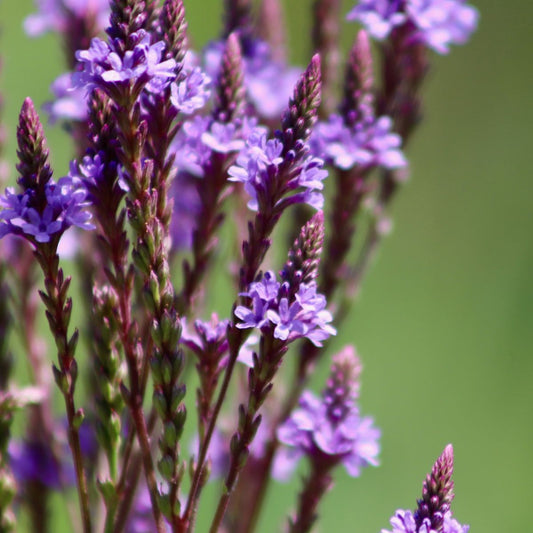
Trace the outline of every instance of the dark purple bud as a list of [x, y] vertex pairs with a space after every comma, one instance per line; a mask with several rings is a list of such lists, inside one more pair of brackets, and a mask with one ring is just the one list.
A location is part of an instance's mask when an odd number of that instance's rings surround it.
[[251, 33], [252, 23], [252, 18], [251, 14], [252, 8], [252, 4], [250, 0], [225, 0], [224, 27], [224, 37], [227, 38], [232, 32], [239, 32], [241, 37], [247, 34]]
[[167, 44], [167, 58], [173, 58], [180, 69], [187, 49], [187, 23], [185, 19], [185, 9], [183, 4], [183, 0], [165, 0], [159, 18], [162, 34], [161, 38]]
[[357, 122], [373, 116], [373, 65], [369, 39], [367, 33], [362, 29], [353, 44], [346, 67], [344, 86], [344, 97], [340, 109], [341, 114], [347, 126], [352, 126]]
[[20, 186], [25, 190], [33, 190], [36, 198], [42, 198], [42, 208], [46, 202], [45, 187], [53, 174], [48, 163], [49, 152], [46, 146], [46, 142], [41, 122], [32, 102], [31, 98], [26, 98], [23, 104], [19, 117], [19, 124], [17, 128], [17, 133], [18, 149], [17, 154], [20, 162], [17, 165], [17, 169], [20, 175], [17, 181]]
[[111, 10], [110, 25], [106, 31], [112, 41], [113, 39], [117, 49], [123, 52], [133, 48], [136, 43], [129, 42], [132, 35], [140, 29], [146, 29], [148, 25], [150, 17], [153, 13], [153, 2], [142, 0], [111, 0], [110, 5]]
[[289, 101], [289, 105], [282, 118], [282, 124], [281, 141], [284, 147], [283, 152], [284, 157], [290, 150], [295, 149], [298, 141], [306, 142], [310, 135], [312, 128], [316, 121], [318, 109], [321, 97], [321, 79], [320, 58], [318, 54], [315, 54], [306, 70], [302, 75], [296, 85], [293, 96]]
[[225, 123], [230, 123], [242, 113], [244, 103], [243, 66], [241, 50], [237, 34], [231, 33], [227, 38], [217, 85], [217, 90], [213, 114], [214, 120]]
[[418, 506], [414, 516], [418, 528], [423, 524], [425, 519], [430, 520], [432, 530], [441, 531], [445, 515], [450, 511], [450, 506], [454, 496], [453, 488], [454, 484], [452, 480], [453, 470], [453, 448], [451, 444], [448, 444], [441, 455], [437, 460], [434, 465], [431, 472], [427, 477], [423, 485], [422, 498], [417, 501]]
[[288, 259], [280, 275], [283, 281], [287, 281], [290, 286], [298, 287], [300, 283], [309, 283], [317, 278], [324, 237], [324, 217], [322, 211], [318, 211], [303, 227], [299, 235], [295, 241], [288, 254]]
[[354, 403], [358, 399], [360, 386], [360, 376], [362, 368], [361, 364], [354, 347], [349, 345], [340, 352], [334, 356], [329, 377], [323, 392], [323, 397], [327, 407], [328, 416], [332, 420], [337, 420], [344, 419]]

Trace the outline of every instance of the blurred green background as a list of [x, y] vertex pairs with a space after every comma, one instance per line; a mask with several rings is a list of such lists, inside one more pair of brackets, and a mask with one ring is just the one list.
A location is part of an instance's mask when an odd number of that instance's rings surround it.
[[[353, 481], [339, 470], [337, 488], [324, 499], [318, 531], [379, 532], [397, 507], [413, 508], [425, 475], [446, 444], [452, 441], [456, 455], [454, 515], [462, 522], [470, 524], [472, 533], [521, 532], [531, 529], [531, 480], [533, 472], [533, 275], [533, 181], [530, 168], [533, 151], [533, 71], [531, 67], [533, 3], [522, 0], [476, 0], [481, 16], [479, 28], [468, 46], [454, 48], [448, 57], [435, 56], [425, 90], [425, 119], [408, 148], [412, 176], [399, 195], [393, 209], [394, 232], [386, 239], [364, 284], [360, 298], [334, 344], [338, 347], [347, 342], [356, 343], [364, 364], [362, 399], [363, 412], [373, 415], [382, 431], [381, 467], [364, 471], [362, 477]], [[54, 35], [30, 41], [22, 32], [22, 19], [33, 11], [32, 0], [2, 0], [0, 6], [2, 71], [0, 85], [6, 99], [4, 117], [8, 131], [7, 157], [14, 170], [16, 118], [24, 97], [31, 96], [39, 107], [49, 96], [48, 85], [63, 70], [61, 50]], [[189, 28], [197, 46], [219, 34], [221, 2], [213, 0], [188, 0]], [[286, 1], [293, 61], [303, 64], [309, 56], [308, 40], [310, 0]], [[277, 486], [270, 494], [260, 531], [277, 531], [288, 507], [294, 507], [294, 486]], [[56, 174], [66, 172], [71, 149], [59, 127], [46, 127]], [[356, 25], [346, 24], [342, 33], [346, 46], [355, 35]]]

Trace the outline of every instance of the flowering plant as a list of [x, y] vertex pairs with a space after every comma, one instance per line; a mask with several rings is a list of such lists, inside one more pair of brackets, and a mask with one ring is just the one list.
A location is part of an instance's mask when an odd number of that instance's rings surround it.
[[[32, 373], [32, 386], [14, 389], [9, 346], [0, 345], [0, 532], [15, 528], [15, 508], [27, 509], [35, 530], [48, 530], [47, 500], [55, 490], [65, 495], [76, 485], [82, 531], [194, 531], [205, 484], [222, 477], [220, 495], [211, 515], [210, 531], [254, 531], [271, 479], [287, 481], [302, 457], [309, 467], [286, 529], [294, 533], [310, 531], [318, 516], [320, 499], [333, 485], [334, 473], [341, 464], [350, 477], [359, 477], [365, 467], [378, 465], [380, 429], [359, 410], [360, 359], [351, 345], [330, 357], [327, 344], [337, 331], [388, 225], [388, 210], [407, 171], [405, 147], [420, 118], [422, 86], [431, 48], [440, 54], [467, 40], [477, 23], [477, 10], [460, 0], [359, 1], [346, 17], [362, 23], [346, 62], [344, 78], [339, 80], [339, 27], [343, 18], [338, 1], [316, 0], [313, 5], [313, 54], [305, 70], [288, 66], [281, 41], [278, 0], [264, 0], [256, 21], [249, 0], [226, 0], [222, 36], [199, 53], [190, 49], [183, 0], [40, 0], [38, 13], [27, 18], [26, 29], [32, 36], [51, 29], [63, 36], [70, 70], [53, 84], [54, 100], [46, 106], [52, 120], [63, 122], [76, 141], [76, 155], [66, 176], [54, 181], [41, 120], [30, 98], [25, 99], [19, 116], [17, 182], [0, 197], [1, 291], [14, 293], [14, 307], [3, 297], [0, 307], [2, 333], [21, 324]], [[391, 520], [394, 533], [467, 532], [451, 513], [453, 453], [448, 445], [425, 481], [415, 512], [399, 510]], [[75, 301], [60, 258], [67, 248], [82, 272], [79, 299], [85, 301], [81, 332], [69, 328]], [[49, 354], [41, 348], [36, 327], [37, 308], [32, 296], [40, 285], [38, 268], [45, 280], [40, 294], [56, 349], [51, 372]], [[201, 320], [213, 307], [205, 286], [224, 277], [233, 294], [224, 319]], [[330, 360], [330, 375], [320, 398], [307, 387], [314, 370]], [[22, 439], [10, 438], [14, 410], [26, 408], [30, 422]], [[57, 418], [48, 374], [53, 377], [63, 401], [65, 420]], [[222, 264], [217, 252], [223, 239], [236, 249], [229, 264]], [[288, 250], [278, 266], [271, 251], [274, 241]], [[291, 385], [280, 391], [289, 361], [294, 361]], [[186, 403], [196, 382], [196, 421]], [[184, 436], [192, 424], [196, 435], [192, 449]], [[377, 68], [369, 37], [379, 40]], [[87, 346], [85, 358], [77, 344], [81, 334]], [[381, 82], [375, 82], [375, 69], [381, 68]], [[77, 242], [64, 243], [74, 233]]]

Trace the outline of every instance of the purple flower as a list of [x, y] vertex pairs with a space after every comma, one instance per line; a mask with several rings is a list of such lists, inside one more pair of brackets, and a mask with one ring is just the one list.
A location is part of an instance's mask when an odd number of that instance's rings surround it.
[[204, 175], [204, 166], [210, 158], [211, 150], [202, 140], [203, 135], [207, 132], [211, 121], [208, 117], [196, 116], [192, 120], [186, 121], [180, 129], [171, 146], [171, 151], [175, 155], [174, 166], [178, 173], [183, 172], [200, 177]]
[[184, 250], [189, 250], [192, 245], [192, 238], [197, 222], [196, 218], [200, 207], [200, 201], [196, 185], [196, 178], [192, 173], [184, 172], [178, 172], [171, 183], [169, 194], [173, 202], [172, 216], [169, 229], [170, 233], [172, 249], [175, 251]]
[[261, 281], [250, 284], [249, 290], [241, 295], [252, 299], [252, 308], [240, 305], [235, 310], [235, 314], [241, 321], [236, 326], [241, 329], [256, 328], [260, 329], [270, 325], [274, 326], [273, 336], [283, 341], [291, 342], [298, 338], [305, 337], [318, 346], [322, 346], [321, 342], [330, 336], [336, 334], [336, 330], [329, 324], [332, 320], [331, 313], [325, 309], [326, 305], [326, 300], [324, 296], [316, 293], [316, 283], [301, 284], [295, 296], [294, 300], [290, 301], [285, 295], [287, 287], [278, 282], [275, 275], [272, 271], [267, 271]]
[[266, 316], [268, 309], [277, 305], [278, 292], [281, 284], [276, 279], [274, 272], [268, 270], [264, 275], [261, 281], [251, 283], [248, 291], [240, 295], [246, 296], [252, 299], [252, 310], [245, 306], [238, 306], [235, 310], [235, 314], [241, 321], [236, 326], [241, 329], [254, 328], [260, 329], [267, 324], [270, 319]]
[[171, 101], [175, 108], [182, 113], [187, 115], [191, 114], [204, 107], [210, 96], [210, 91], [209, 87], [211, 80], [199, 67], [194, 67], [191, 71], [186, 74], [184, 79], [171, 83]]
[[74, 81], [77, 87], [85, 87], [88, 92], [93, 89], [98, 87], [109, 93], [115, 85], [124, 85], [132, 82], [146, 88], [148, 92], [159, 93], [170, 84], [175, 77], [176, 62], [172, 59], [163, 60], [165, 44], [161, 41], [150, 45], [150, 34], [143, 30], [139, 30], [129, 37], [137, 42], [132, 50], [127, 50], [122, 54], [114, 49], [113, 43], [109, 44], [98, 38], [93, 38], [89, 49], [77, 51], [76, 56], [79, 63], [83, 66], [83, 70], [74, 74]]
[[299, 406], [278, 429], [277, 435], [280, 442], [289, 447], [277, 458], [281, 463], [278, 467], [280, 471], [284, 470], [287, 475], [293, 470], [300, 457], [306, 455], [319, 468], [328, 470], [337, 464], [342, 463], [350, 476], [359, 477], [362, 468], [371, 465], [376, 466], [378, 462], [380, 431], [374, 426], [372, 418], [360, 416], [357, 402], [359, 384], [360, 364], [353, 348], [349, 346], [334, 357], [331, 374], [321, 398], [317, 397], [309, 391], [304, 391], [299, 402]]
[[291, 448], [279, 456], [278, 461], [285, 463], [285, 468], [278, 464], [278, 469], [284, 470], [287, 474], [293, 470], [301, 457], [305, 455], [324, 461], [335, 460], [342, 463], [350, 476], [358, 477], [362, 468], [370, 465], [374, 466], [378, 465], [379, 441], [380, 432], [373, 424], [373, 419], [366, 417], [361, 419], [358, 408], [354, 405], [351, 409], [340, 421], [329, 416], [326, 398], [319, 398], [309, 391], [305, 391], [300, 399], [299, 406], [279, 428], [277, 433], [279, 441]]
[[322, 341], [336, 334], [336, 330], [329, 324], [332, 320], [332, 315], [326, 308], [326, 300], [324, 296], [316, 292], [316, 281], [308, 284], [301, 284], [293, 302], [289, 305], [288, 298], [280, 298], [278, 309], [269, 309], [266, 314], [268, 319], [275, 325], [274, 337], [283, 340], [291, 340], [302, 337], [307, 337], [315, 346], [322, 346]]
[[231, 152], [238, 151], [244, 147], [244, 141], [240, 137], [237, 124], [233, 123], [222, 123], [214, 121], [211, 125], [208, 131], [203, 133], [201, 139], [204, 144], [213, 151], [226, 154]]
[[283, 145], [279, 139], [268, 139], [263, 128], [255, 128], [246, 139], [246, 144], [237, 157], [236, 164], [230, 167], [228, 171], [230, 181], [242, 182], [251, 199], [248, 203], [248, 207], [254, 211], [259, 211], [261, 205], [268, 203], [274, 184], [282, 190], [280, 196], [289, 195], [276, 202], [275, 207], [281, 209], [291, 204], [298, 203], [306, 203], [319, 210], [323, 204], [323, 198], [321, 193], [316, 191], [323, 189], [322, 180], [327, 176], [327, 172], [322, 167], [324, 162], [320, 158], [308, 156], [294, 169], [284, 183], [280, 183], [281, 167], [284, 163], [283, 152]]
[[447, 512], [444, 516], [442, 527], [438, 532], [431, 528], [431, 523], [429, 519], [425, 519], [422, 524], [418, 527], [417, 526], [414, 515], [410, 510], [398, 510], [390, 521], [392, 527], [393, 527], [392, 531], [388, 530], [382, 529], [381, 533], [467, 533], [470, 527], [466, 525], [462, 525], [452, 517], [451, 512]]
[[83, 89], [74, 87], [72, 73], [68, 72], [61, 75], [51, 84], [51, 91], [55, 98], [52, 102], [47, 102], [43, 107], [49, 114], [50, 123], [52, 124], [59, 120], [80, 121], [86, 120], [88, 114], [86, 93]]
[[[243, 64], [244, 83], [248, 97], [259, 116], [268, 119], [278, 118], [284, 109], [301, 72], [301, 69], [289, 67], [283, 63], [274, 59], [270, 46], [266, 42], [259, 39], [247, 39], [241, 45]], [[221, 40], [209, 44], [204, 51], [204, 62], [206, 70], [212, 78], [215, 78], [219, 70], [225, 45]]]
[[95, 33], [102, 31], [108, 23], [110, 11], [109, 0], [35, 0], [39, 12], [27, 17], [24, 22], [24, 28], [27, 34], [32, 37], [38, 36], [48, 31], [63, 33], [67, 31], [73, 19], [83, 19], [93, 22]]
[[450, 44], [464, 44], [468, 39], [477, 26], [478, 12], [474, 7], [466, 4], [464, 0], [360, 0], [347, 16], [348, 20], [357, 20], [363, 24], [372, 36], [379, 40], [386, 38], [394, 28], [407, 23], [411, 24], [413, 28], [412, 39], [421, 42], [441, 54], [448, 53]]
[[16, 194], [13, 188], [7, 188], [5, 195], [0, 197], [0, 206], [4, 208], [0, 213], [0, 237], [10, 233], [23, 236], [28, 235], [32, 236], [36, 242], [42, 243], [50, 241], [51, 236], [57, 233], [66, 231], [70, 226], [76, 226], [86, 230], [94, 229], [94, 225], [90, 223], [91, 215], [85, 208], [90, 204], [86, 200], [87, 192], [81, 181], [67, 177], [63, 177], [56, 184], [51, 178], [45, 187], [46, 205], [41, 209], [34, 205], [33, 198], [33, 191], [28, 190], [21, 194]]
[[325, 158], [327, 162], [345, 171], [356, 166], [373, 167], [377, 166], [389, 169], [404, 168], [408, 163], [400, 149], [401, 143], [401, 137], [397, 134], [392, 132], [392, 120], [385, 116], [377, 118], [370, 117], [358, 122], [352, 127], [348, 127], [340, 115], [332, 115], [327, 122], [318, 123], [311, 138], [311, 146], [314, 153]]
[[213, 313], [209, 322], [198, 320], [194, 320], [194, 333], [189, 330], [185, 319], [181, 320], [183, 329], [180, 341], [200, 357], [206, 353], [215, 351], [220, 356], [226, 352], [228, 348], [226, 336], [226, 332], [229, 321], [229, 319], [219, 320], [217, 314]]

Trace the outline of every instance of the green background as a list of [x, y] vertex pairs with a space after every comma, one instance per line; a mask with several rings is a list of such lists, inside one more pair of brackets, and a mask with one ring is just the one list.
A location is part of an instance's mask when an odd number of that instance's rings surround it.
[[[347, 342], [355, 343], [364, 362], [362, 410], [374, 416], [382, 431], [381, 467], [364, 471], [361, 478], [353, 480], [339, 470], [337, 487], [323, 501], [319, 531], [379, 532], [397, 507], [413, 508], [427, 472], [448, 441], [453, 443], [456, 457], [454, 514], [462, 522], [470, 524], [472, 533], [521, 532], [531, 530], [531, 491], [533, 439], [532, 347], [533, 341], [533, 217], [532, 200], [533, 110], [530, 104], [533, 84], [531, 23], [533, 3], [523, 0], [476, 0], [481, 16], [479, 29], [467, 46], [454, 48], [448, 56], [432, 56], [432, 69], [425, 87], [425, 119], [410, 144], [411, 178], [399, 195], [393, 209], [394, 232], [386, 239], [364, 284], [360, 298], [334, 344], [338, 347]], [[4, 0], [0, 1], [1, 51], [4, 62], [0, 84], [5, 97], [4, 119], [8, 130], [7, 157], [14, 168], [16, 118], [24, 97], [31, 96], [38, 105], [49, 98], [48, 86], [63, 69], [60, 47], [54, 35], [30, 41], [21, 30], [22, 19], [33, 10], [31, 0]], [[198, 46], [219, 33], [220, 1], [187, 1], [191, 34]], [[285, 3], [290, 18], [292, 59], [301, 64], [308, 58], [309, 0]], [[277, 486], [270, 494], [260, 531], [277, 531], [288, 507], [294, 507], [294, 486]], [[66, 172], [70, 149], [60, 128], [46, 127], [57, 175]], [[343, 38], [347, 45], [355, 35], [356, 25], [345, 24]]]

